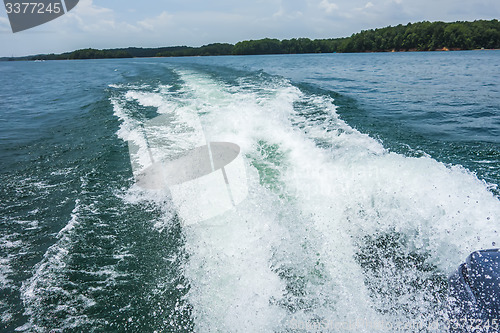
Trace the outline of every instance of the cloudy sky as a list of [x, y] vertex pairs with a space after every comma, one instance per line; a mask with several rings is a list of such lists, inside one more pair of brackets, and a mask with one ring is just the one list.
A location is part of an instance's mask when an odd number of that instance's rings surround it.
[[79, 4], [69, 13], [44, 25], [15, 34], [11, 31], [5, 8], [0, 8], [0, 56], [17, 56], [44, 53], [59, 53], [87, 47], [100, 48], [112, 48], [133, 46], [144, 47], [154, 47], [180, 45], [197, 46], [217, 42], [233, 43], [243, 40], [269, 37], [282, 39], [295, 37], [326, 38], [348, 36], [361, 30], [426, 20], [450, 21], [500, 18], [500, 0], [244, 0], [158, 0], [154, 1], [120, 0], [80, 0]]

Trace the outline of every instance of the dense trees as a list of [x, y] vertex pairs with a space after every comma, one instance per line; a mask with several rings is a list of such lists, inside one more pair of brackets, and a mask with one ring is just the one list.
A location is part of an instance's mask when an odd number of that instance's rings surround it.
[[328, 53], [337, 52], [338, 47], [345, 38], [335, 39], [323, 39], [313, 40], [306, 38], [293, 39], [280, 41], [276, 39], [265, 39], [239, 42], [234, 46], [233, 54], [238, 55], [263, 54], [291, 54], [314, 53]]
[[458, 49], [465, 50], [485, 48], [500, 48], [500, 22], [496, 20], [487, 21], [482, 20], [471, 22], [456, 22], [452, 23], [436, 22], [422, 22], [411, 24], [372, 30], [364, 31], [353, 35], [344, 41], [337, 50], [337, 52], [375, 52], [395, 50], [396, 51], [407, 51], [411, 50], [426, 51], [444, 49]]
[[163, 57], [189, 56], [191, 56], [229, 55], [232, 54], [233, 46], [232, 44], [222, 43], [216, 43], [212, 44], [206, 45], [197, 48], [193, 47], [187, 47], [187, 46], [167, 48], [155, 53], [154, 56]]
[[123, 50], [99, 50], [88, 48], [90, 49], [83, 49], [74, 51], [68, 55], [67, 59], [93, 59], [114, 58], [131, 58], [132, 56], [130, 53]]
[[494, 49], [500, 49], [500, 23], [497, 19], [488, 21], [482, 20], [471, 22], [456, 22], [452, 23], [436, 22], [422, 22], [362, 31], [346, 38], [326, 39], [313, 40], [305, 38], [282, 40], [268, 38], [257, 40], [251, 40], [239, 42], [234, 45], [221, 43], [211, 44], [198, 47], [181, 46], [157, 48], [132, 48], [105, 50], [85, 49], [57, 55], [51, 54], [17, 58], [4, 58], [0, 60], [28, 60], [43, 59], [47, 60], [68, 59], [126, 58], [131, 57], [168, 57], [191, 56], [228, 55], [285, 54], [351, 52], [417, 51], [445, 50]]
[[312, 40], [304, 38], [279, 41], [274, 39], [267, 39], [239, 42], [234, 47], [233, 54], [269, 54], [347, 52], [370, 52], [395, 51], [427, 51], [444, 49], [465, 50], [485, 48], [500, 48], [500, 22], [496, 20], [482, 21], [449, 23], [439, 22], [421, 22], [417, 23], [364, 31], [354, 34], [350, 37], [339, 39]]
[[[116, 49], [100, 50], [88, 48], [89, 49], [83, 49], [57, 55], [53, 54], [45, 55], [40, 55], [18, 58], [16, 60], [43, 60], [86, 59], [124, 58], [141, 57], [168, 57], [191, 56], [225, 55], [231, 55], [234, 46], [231, 44], [215, 43], [196, 48], [197, 47], [180, 46], [156, 48], [138, 48], [132, 47], [124, 49]], [[2, 60], [9, 60], [12, 58], [6, 59]]]

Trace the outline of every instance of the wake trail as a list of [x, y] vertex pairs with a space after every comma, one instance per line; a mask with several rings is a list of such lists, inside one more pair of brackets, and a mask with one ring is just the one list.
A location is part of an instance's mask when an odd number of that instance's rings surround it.
[[[176, 69], [183, 84], [181, 90], [132, 88], [114, 101], [117, 114], [122, 120], [122, 127], [118, 134], [123, 140], [132, 141], [138, 163], [147, 164], [149, 158], [140, 119], [133, 115], [138, 106], [156, 108], [159, 116], [170, 117], [167, 128], [157, 128], [145, 134], [157, 143], [154, 155], [161, 157], [211, 141], [224, 141], [238, 144], [245, 159], [250, 195], [241, 205], [223, 215], [201, 223], [183, 227], [187, 257], [181, 272], [188, 282], [186, 300], [192, 308], [191, 316], [197, 331], [271, 332], [298, 329], [329, 323], [362, 323], [355, 328], [362, 333], [375, 331], [368, 323], [402, 323], [414, 320], [429, 322], [443, 318], [443, 282], [447, 274], [458, 265], [469, 252], [498, 244], [497, 220], [500, 212], [500, 204], [483, 182], [461, 166], [447, 166], [428, 157], [413, 158], [388, 152], [379, 142], [355, 130], [339, 118], [332, 98], [303, 92], [285, 79], [260, 75], [242, 77], [231, 85], [205, 73]], [[156, 192], [154, 200], [173, 216], [169, 199], [159, 200]], [[335, 326], [332, 331], [343, 331], [342, 326]]]

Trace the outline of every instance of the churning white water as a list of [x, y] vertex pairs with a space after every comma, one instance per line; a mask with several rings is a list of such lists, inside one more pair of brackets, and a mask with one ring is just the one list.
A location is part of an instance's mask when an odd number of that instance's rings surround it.
[[[192, 308], [191, 315], [197, 332], [271, 332], [304, 331], [359, 332], [394, 331], [401, 329], [429, 331], [444, 331], [444, 326], [430, 326], [442, 323], [446, 317], [444, 310], [446, 276], [473, 250], [495, 247], [499, 240], [498, 232], [500, 204], [484, 183], [463, 167], [444, 165], [429, 157], [408, 157], [387, 151], [380, 142], [350, 127], [338, 117], [332, 98], [304, 92], [284, 79], [261, 76], [245, 77], [230, 85], [208, 75], [193, 71], [176, 70], [183, 84], [179, 90], [171, 86], [128, 86], [125, 93], [112, 97], [115, 115], [123, 121], [118, 136], [131, 144], [132, 163], [147, 165], [151, 152], [158, 158], [201, 145], [208, 141], [234, 142], [239, 145], [245, 162], [249, 191], [248, 197], [234, 209], [222, 215], [200, 223], [183, 227], [187, 256], [182, 272], [189, 284], [177, 288], [189, 288], [186, 300]], [[133, 187], [127, 200], [148, 199], [164, 207], [166, 222], [175, 214], [165, 191], [147, 191]], [[138, 108], [154, 108], [163, 125], [144, 127], [150, 120], [137, 116]], [[156, 229], [169, 228], [169, 221]]]

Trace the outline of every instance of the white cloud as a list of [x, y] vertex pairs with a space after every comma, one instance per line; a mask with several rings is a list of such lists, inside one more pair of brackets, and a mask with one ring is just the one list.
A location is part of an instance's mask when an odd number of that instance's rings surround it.
[[371, 8], [375, 6], [372, 2], [368, 2], [362, 7], [356, 8], [355, 10], [359, 11], [363, 11], [367, 9]]
[[0, 18], [0, 31], [11, 31], [10, 26], [9, 20], [7, 18], [1, 17]]
[[319, 5], [319, 7], [323, 9], [329, 14], [339, 9], [338, 5], [334, 3], [331, 3], [327, 0], [322, 0]]
[[81, 0], [77, 6], [70, 12], [66, 14], [62, 20], [58, 21], [62, 25], [67, 25], [76, 21], [80, 30], [88, 32], [94, 30], [108, 29], [115, 25], [114, 18], [114, 14], [113, 10], [106, 8], [96, 6], [93, 4], [93, 0]]
[[82, 32], [91, 35], [98, 34], [104, 36], [109, 36], [114, 34], [112, 33], [125, 33], [136, 32], [140, 30], [134, 25], [127, 22], [117, 20], [115, 11], [111, 9], [94, 5], [93, 0], [81, 0], [74, 10], [65, 15], [63, 19], [59, 21], [64, 30], [68, 29], [77, 32]]
[[164, 10], [161, 14], [155, 17], [149, 18], [144, 19], [137, 22], [138, 27], [151, 31], [157, 31], [159, 28], [164, 27], [171, 25], [174, 16], [165, 11]]
[[281, 17], [285, 15], [285, 12], [283, 7], [281, 5], [279, 9], [279, 10], [272, 15], [274, 17]]
[[[301, 11], [287, 12], [282, 8], [280, 8], [280, 10], [273, 14], [272, 17], [278, 19], [285, 19], [292, 20], [300, 18], [303, 14]], [[265, 21], [268, 18], [264, 18]]]
[[304, 11], [307, 7], [307, 2], [302, 0], [280, 0], [279, 3], [275, 3], [273, 4], [270, 0], [269, 4], [275, 8], [279, 8], [271, 15], [261, 10], [267, 7], [267, 5], [261, 7], [260, 13], [255, 12], [254, 14], [257, 21], [265, 21], [269, 19], [274, 19], [274, 22], [283, 22], [283, 20], [295, 20], [299, 19], [304, 15]]
[[90, 16], [108, 14], [113, 14], [114, 11], [111, 9], [97, 6], [93, 4], [93, 0], [80, 0], [77, 6], [76, 6], [74, 10], [67, 14], [73, 14], [85, 16]]

